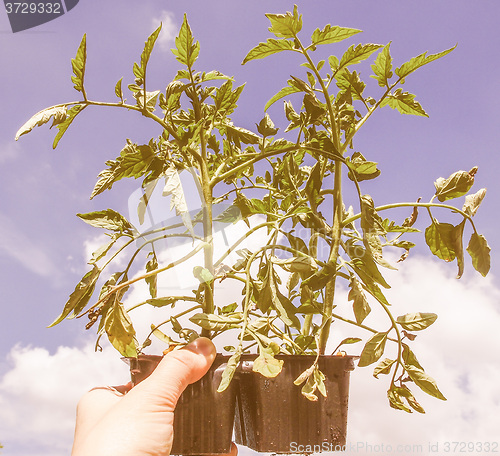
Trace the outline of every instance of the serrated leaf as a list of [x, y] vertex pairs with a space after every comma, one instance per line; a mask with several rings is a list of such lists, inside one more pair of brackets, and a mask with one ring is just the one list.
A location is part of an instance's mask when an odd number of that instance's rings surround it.
[[168, 345], [169, 346], [173, 344], [174, 343], [172, 339], [167, 335], [160, 330], [154, 325], [152, 323], [151, 328], [152, 334], [156, 337], [162, 342]]
[[301, 90], [296, 87], [288, 86], [282, 89], [269, 100], [267, 102], [264, 108], [264, 111], [267, 111], [270, 106], [280, 99], [291, 94], [301, 92], [299, 91]]
[[171, 165], [165, 172], [165, 185], [161, 196], [171, 196], [170, 207], [170, 211], [175, 207], [176, 214], [181, 216], [183, 223], [193, 237], [194, 237], [194, 231], [185, 196], [181, 181], [178, 172], [174, 165]]
[[189, 318], [190, 321], [204, 329], [216, 331], [223, 331], [240, 327], [242, 320], [242, 313], [236, 313], [229, 315], [219, 315], [202, 313], [198, 313]]
[[259, 373], [264, 376], [268, 378], [272, 378], [277, 376], [281, 372], [283, 364], [283, 360], [278, 360], [272, 355], [268, 353], [261, 351], [260, 355], [254, 361], [252, 370]]
[[387, 333], [376, 333], [369, 339], [365, 345], [361, 354], [358, 364], [359, 367], [364, 367], [369, 365], [377, 361], [382, 355], [384, 351], [387, 338]]
[[486, 190], [484, 187], [474, 194], [466, 196], [464, 204], [462, 210], [466, 213], [471, 217], [475, 215], [486, 194]]
[[57, 128], [58, 128], [58, 132], [55, 137], [53, 143], [53, 149], [57, 148], [58, 143], [64, 134], [75, 118], [85, 107], [84, 105], [75, 105], [67, 111], [65, 119], [61, 122], [56, 124]]
[[380, 87], [388, 87], [388, 80], [393, 77], [392, 66], [392, 58], [390, 54], [390, 44], [389, 42], [377, 56], [374, 62], [371, 66], [374, 73], [371, 77], [375, 78], [377, 80]]
[[453, 237], [454, 226], [450, 224], [434, 221], [425, 231], [425, 240], [431, 251], [435, 255], [439, 258], [447, 262], [454, 260], [456, 256], [455, 249], [455, 241]]
[[67, 317], [68, 317], [70, 313], [75, 311], [75, 309], [82, 309], [85, 307], [93, 293], [96, 283], [101, 271], [94, 264], [92, 270], [86, 273], [77, 285], [66, 303], [62, 312], [58, 318], [47, 327], [52, 327], [58, 324]]
[[405, 79], [406, 77], [417, 69], [452, 52], [456, 48], [456, 44], [455, 46], [451, 48], [436, 54], [427, 55], [427, 52], [421, 54], [411, 59], [407, 62], [403, 64], [395, 70], [396, 75], [398, 75], [401, 79]]
[[123, 357], [137, 357], [137, 346], [134, 336], [136, 334], [129, 316], [121, 303], [115, 303], [106, 315], [104, 325], [105, 330], [111, 343], [120, 353]]
[[221, 87], [216, 90], [215, 96], [213, 96], [215, 109], [219, 112], [229, 115], [235, 110], [237, 106], [237, 102], [244, 88], [244, 85], [238, 87], [234, 90], [232, 89], [233, 85], [231, 80], [228, 80], [221, 85]]
[[442, 178], [438, 178], [434, 184], [436, 189], [435, 195], [438, 199], [441, 202], [465, 195], [471, 188], [474, 182], [474, 177], [477, 171], [477, 167], [473, 167], [469, 172], [465, 171], [458, 171], [454, 173], [447, 179]]
[[242, 353], [242, 347], [243, 346], [239, 345], [234, 354], [230, 358], [227, 363], [227, 365], [222, 375], [221, 381], [218, 387], [217, 391], [220, 392], [226, 390], [230, 383], [239, 364]]
[[193, 269], [193, 273], [194, 277], [198, 279], [201, 283], [210, 283], [214, 280], [214, 276], [213, 275], [208, 269], [201, 266], [195, 266]]
[[413, 366], [418, 369], [423, 370], [425, 370], [423, 368], [418, 361], [416, 357], [408, 345], [403, 343], [402, 346], [403, 346], [403, 350], [402, 357], [405, 364], [405, 365], [409, 365]]
[[365, 295], [362, 287], [358, 280], [352, 275], [350, 282], [350, 286], [351, 288], [348, 295], [348, 300], [353, 302], [353, 308], [357, 324], [361, 324], [371, 311], [371, 309]]
[[78, 217], [90, 225], [98, 228], [102, 228], [121, 233], [123, 232], [128, 233], [134, 231], [133, 225], [121, 214], [111, 209], [107, 209], [105, 210], [95, 211], [83, 214], [77, 214]]
[[194, 42], [192, 32], [187, 19], [187, 15], [185, 13], [183, 22], [178, 35], [175, 40], [176, 48], [171, 50], [172, 52], [180, 63], [185, 65], [190, 69], [199, 55], [200, 46], [198, 41]]
[[145, 93], [142, 89], [137, 92], [133, 94], [137, 102], [137, 106], [142, 109], [146, 108], [145, 109], [150, 112], [154, 112], [160, 92], [159, 90], [151, 92], [146, 91]]
[[[156, 298], [157, 294], [157, 275], [151, 275], [153, 276], [146, 277], [145, 280], [148, 285], [151, 298]], [[147, 263], [145, 268], [147, 273], [158, 269], [158, 263], [156, 255], [154, 251], [149, 254], [153, 256]]]
[[259, 123], [260, 124], [256, 124], [257, 128], [257, 130], [261, 135], [266, 137], [273, 136], [278, 132], [279, 128], [276, 128], [272, 120], [267, 113], [266, 113], [264, 117]]
[[242, 64], [245, 64], [249, 61], [257, 59], [261, 59], [273, 54], [278, 53], [284, 51], [291, 51], [295, 50], [293, 41], [281, 39], [275, 39], [269, 38], [266, 42], [262, 42], [248, 52], [243, 61]]
[[488, 274], [490, 267], [490, 253], [491, 249], [488, 244], [484, 236], [474, 232], [471, 237], [466, 251], [471, 255], [473, 267], [482, 275], [485, 276]]
[[86, 99], [84, 87], [84, 79], [86, 63], [86, 34], [84, 34], [81, 41], [75, 57], [71, 61], [74, 76], [71, 77], [75, 89], [83, 94]]
[[16, 141], [23, 135], [28, 133], [36, 127], [48, 123], [51, 118], [53, 118], [53, 122], [52, 126], [57, 125], [61, 123], [66, 119], [67, 115], [67, 106], [59, 106], [45, 109], [37, 113], [33, 116], [24, 124], [20, 128], [17, 132], [15, 138]]
[[360, 78], [357, 72], [355, 71], [351, 73], [346, 67], [340, 72], [337, 73], [335, 77], [337, 86], [341, 91], [345, 91], [349, 90], [353, 100], [363, 100], [362, 95], [366, 86], [366, 85]]
[[119, 157], [115, 160], [110, 160], [105, 163], [110, 167], [104, 170], [99, 173], [97, 182], [90, 197], [90, 200], [107, 189], [111, 189], [113, 184], [122, 178], [131, 177], [137, 178], [146, 174], [155, 157], [153, 150], [150, 145], [137, 145], [127, 141], [126, 145], [122, 150]]
[[378, 375], [382, 374], [386, 375], [390, 373], [392, 366], [396, 361], [388, 358], [386, 358], [380, 362], [375, 368], [373, 374], [374, 378], [378, 378]]
[[419, 103], [414, 99], [415, 95], [407, 92], [403, 92], [401, 88], [399, 88], [393, 93], [388, 93], [386, 98], [380, 103], [380, 107], [388, 106], [399, 111], [402, 114], [417, 115], [421, 116], [430, 117], [428, 115]]
[[409, 313], [402, 316], [399, 316], [396, 321], [400, 325], [405, 329], [411, 331], [417, 331], [422, 330], [428, 327], [434, 323], [437, 319], [437, 315], [433, 313]]
[[123, 77], [122, 76], [117, 82], [115, 86], [115, 95], [123, 101], [123, 97], [122, 84]]
[[318, 45], [334, 43], [342, 41], [362, 31], [358, 29], [347, 28], [338, 26], [333, 26], [328, 23], [321, 31], [319, 28], [314, 31], [311, 38], [311, 45], [314, 46]]
[[411, 365], [405, 365], [405, 369], [410, 377], [416, 385], [420, 387], [423, 391], [432, 396], [442, 400], [447, 400], [444, 396], [440, 391], [434, 379], [425, 373], [423, 370]]
[[374, 179], [380, 175], [380, 171], [377, 167], [377, 162], [367, 161], [361, 153], [356, 152], [350, 157], [346, 157], [346, 162], [345, 162], [349, 169], [348, 177], [352, 180], [356, 179], [356, 181], [361, 182], [361, 181]]
[[298, 15], [297, 5], [294, 5], [293, 13], [289, 12], [285, 14], [266, 14], [266, 17], [270, 20], [271, 24], [269, 31], [279, 38], [293, 38], [299, 33], [302, 28], [302, 15]]
[[135, 76], [142, 78], [144, 81], [146, 78], [146, 71], [148, 62], [156, 41], [160, 32], [162, 28], [161, 24], [148, 38], [145, 43], [143, 51], [141, 54], [140, 74]]
[[369, 43], [365, 44], [351, 45], [343, 55], [336, 70], [338, 72], [348, 66], [359, 63], [364, 60], [368, 58], [374, 52], [378, 49], [382, 47], [382, 45]]

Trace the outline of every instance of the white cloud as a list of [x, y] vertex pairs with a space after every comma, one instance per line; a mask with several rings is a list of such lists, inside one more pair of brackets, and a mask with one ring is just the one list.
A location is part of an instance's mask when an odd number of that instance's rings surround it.
[[152, 20], [152, 24], [155, 30], [161, 21], [162, 25], [162, 29], [157, 41], [160, 49], [167, 51], [171, 48], [177, 35], [179, 26], [175, 23], [175, 17], [173, 13], [168, 11], [163, 10], [161, 13], [159, 18], [155, 18]]
[[58, 269], [51, 259], [47, 251], [23, 233], [13, 222], [10, 218], [5, 215], [0, 214], [0, 255], [5, 254], [15, 260], [34, 273], [44, 277], [55, 279], [61, 276]]
[[0, 380], [0, 437], [6, 454], [14, 456], [48, 455], [53, 456], [67, 456], [70, 452], [73, 435], [76, 404], [81, 396], [94, 386], [126, 383], [128, 379], [127, 366], [121, 362], [114, 351], [110, 349], [98, 354], [94, 353], [92, 345], [81, 348], [60, 347], [55, 354], [50, 354], [45, 348], [14, 347], [9, 354], [6, 365], [9, 369]]
[[8, 141], [0, 146], [0, 164], [3, 164], [7, 162], [15, 159], [20, 154], [21, 148], [17, 142], [13, 141]]

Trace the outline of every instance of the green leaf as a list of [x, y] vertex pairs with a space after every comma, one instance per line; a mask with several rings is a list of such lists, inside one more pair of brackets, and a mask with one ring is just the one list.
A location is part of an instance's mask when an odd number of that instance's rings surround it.
[[168, 345], [169, 346], [175, 343], [173, 341], [168, 335], [165, 334], [154, 325], [152, 323], [151, 328], [152, 334], [156, 337], [162, 342]]
[[484, 188], [479, 190], [479, 191], [472, 195], [466, 195], [465, 200], [462, 210], [470, 216], [472, 217], [476, 214], [479, 207], [486, 194], [486, 189]]
[[441, 202], [465, 195], [471, 188], [474, 182], [474, 177], [478, 168], [474, 167], [469, 172], [463, 171], [458, 171], [454, 173], [447, 179], [442, 178], [438, 178], [434, 184], [436, 189], [435, 195], [438, 199]]
[[301, 90], [298, 88], [294, 86], [287, 86], [282, 89], [269, 100], [266, 104], [263, 111], [267, 111], [270, 106], [280, 99], [291, 94], [300, 92]]
[[217, 391], [220, 392], [226, 390], [230, 383], [239, 364], [242, 353], [242, 347], [243, 346], [239, 345], [234, 354], [230, 358], [227, 363], [227, 365], [222, 375], [221, 381], [218, 387]]
[[137, 347], [135, 339], [135, 331], [129, 316], [121, 303], [115, 303], [106, 315], [104, 325], [105, 330], [111, 343], [120, 353], [123, 357], [137, 357]]
[[238, 99], [244, 89], [244, 85], [237, 87], [233, 92], [232, 87], [232, 81], [228, 80], [222, 84], [220, 88], [217, 89], [214, 98], [213, 96], [215, 108], [217, 111], [227, 115], [231, 114], [236, 108]]
[[153, 298], [146, 300], [146, 303], [154, 307], [162, 307], [166, 306], [173, 305], [177, 302], [177, 298], [173, 297], [161, 297], [159, 298]]
[[368, 58], [374, 52], [378, 49], [382, 47], [382, 45], [369, 43], [365, 44], [351, 45], [343, 55], [339, 63], [336, 73], [348, 66], [359, 63], [364, 60]]
[[195, 266], [193, 269], [193, 273], [194, 277], [198, 279], [201, 283], [210, 283], [214, 280], [214, 276], [213, 275], [208, 269], [201, 266]]
[[261, 59], [273, 54], [278, 53], [284, 51], [291, 51], [295, 50], [293, 41], [280, 39], [279, 40], [270, 38], [264, 43], [260, 43], [255, 47], [248, 52], [248, 53], [241, 64], [245, 64], [249, 61], [257, 59]]
[[380, 171], [377, 167], [377, 163], [375, 162], [367, 161], [363, 155], [359, 152], [355, 152], [351, 157], [346, 157], [346, 164], [349, 169], [348, 177], [354, 181], [354, 179], [359, 182], [366, 180], [374, 179], [380, 175]]
[[361, 354], [358, 364], [359, 367], [364, 367], [369, 365], [377, 361], [382, 355], [384, 351], [387, 338], [387, 333], [376, 333], [368, 340]]
[[440, 391], [434, 379], [425, 373], [423, 370], [411, 365], [405, 365], [405, 368], [408, 374], [415, 384], [420, 387], [423, 391], [432, 396], [442, 400], [447, 400], [444, 396]]
[[156, 157], [150, 145], [136, 145], [127, 140], [127, 144], [122, 150], [119, 157], [115, 160], [110, 160], [105, 163], [109, 168], [100, 172], [98, 176], [98, 180], [91, 195], [90, 200], [107, 189], [111, 189], [113, 184], [123, 178], [130, 177], [138, 178], [146, 174]]
[[357, 324], [361, 324], [371, 311], [371, 309], [365, 295], [362, 287], [358, 280], [353, 276], [351, 277], [350, 286], [351, 288], [348, 295], [348, 300], [353, 302], [353, 308]]
[[52, 327], [58, 324], [67, 317], [69, 314], [77, 309], [83, 309], [87, 304], [94, 291], [96, 283], [101, 271], [96, 265], [93, 265], [93, 269], [85, 274], [81, 280], [77, 285], [67, 301], [61, 314], [53, 323], [52, 323], [47, 327]]
[[343, 71], [337, 73], [335, 77], [337, 82], [335, 83], [340, 90], [344, 92], [350, 90], [351, 97], [355, 100], [363, 100], [362, 95], [366, 85], [360, 78], [357, 72], [355, 71], [351, 73], [346, 67]]
[[471, 255], [473, 267], [482, 275], [485, 276], [488, 274], [490, 267], [490, 253], [491, 249], [488, 244], [484, 236], [474, 232], [471, 237], [466, 251]]
[[422, 330], [428, 327], [436, 321], [437, 315], [433, 313], [410, 313], [398, 317], [396, 321], [400, 325], [405, 329], [411, 331], [417, 331]]
[[161, 30], [162, 26], [161, 24], [148, 38], [145, 43], [145, 46], [141, 55], [140, 74], [136, 74], [136, 77], [142, 78], [144, 81], [146, 78], [146, 70], [148, 62], [156, 41]]
[[382, 374], [386, 375], [390, 373], [392, 366], [396, 361], [388, 358], [386, 358], [380, 362], [375, 368], [373, 374], [374, 378], [378, 378], [378, 375]]
[[120, 98], [122, 102], [124, 101], [123, 98], [122, 83], [123, 77], [119, 79], [115, 86], [115, 95], [119, 98]]
[[58, 132], [55, 137], [53, 143], [53, 149], [57, 148], [58, 143], [66, 131], [73, 121], [76, 116], [86, 107], [82, 105], [75, 105], [67, 111], [65, 119], [61, 122], [57, 124]]
[[387, 394], [389, 401], [390, 406], [395, 409], [406, 411], [406, 412], [411, 413], [411, 409], [408, 408], [404, 403], [401, 396], [398, 392], [398, 388], [392, 385], [391, 384], [391, 388], [388, 390]]
[[311, 45], [314, 46], [318, 45], [334, 43], [342, 41], [356, 34], [361, 32], [362, 30], [329, 25], [324, 26], [324, 30], [316, 29], [313, 33], [311, 39]]
[[15, 138], [16, 142], [22, 135], [29, 133], [34, 127], [40, 126], [48, 122], [52, 117], [53, 119], [52, 126], [61, 124], [67, 117], [67, 106], [58, 106], [45, 109], [37, 113], [33, 116], [24, 124], [21, 127], [17, 132]]
[[274, 356], [262, 350], [260, 354], [254, 361], [252, 370], [259, 373], [264, 376], [268, 378], [272, 378], [277, 376], [281, 372], [284, 360], [277, 360]]
[[202, 313], [198, 313], [190, 317], [190, 321], [203, 328], [208, 330], [223, 331], [240, 327], [242, 320], [242, 313], [236, 313], [229, 315], [219, 315]]
[[[151, 275], [153, 276], [146, 277], [145, 280], [148, 285], [151, 298], [156, 298], [157, 294], [157, 275]], [[154, 251], [149, 253], [152, 257], [147, 263], [145, 268], [147, 273], [158, 269], [158, 263], [156, 255]]]
[[455, 226], [452, 232], [452, 237], [454, 242], [455, 248], [455, 253], [457, 261], [458, 268], [457, 279], [461, 278], [464, 270], [464, 262], [463, 239], [463, 233], [465, 225], [466, 220], [465, 217], [459, 225]]
[[137, 102], [137, 106], [142, 109], [146, 108], [145, 109], [150, 112], [154, 112], [157, 102], [160, 91], [148, 92], [141, 89], [133, 95]]
[[457, 258], [458, 270], [458, 274], [457, 278], [460, 278], [463, 272], [464, 267], [463, 250], [463, 231], [465, 223], [465, 220], [456, 226], [450, 224], [437, 222], [433, 219], [433, 223], [425, 230], [425, 236], [426, 242], [433, 254], [444, 261], [449, 262]]
[[200, 46], [198, 41], [194, 42], [192, 32], [187, 19], [187, 15], [185, 13], [183, 23], [180, 29], [179, 34], [175, 39], [176, 49], [172, 49], [172, 52], [180, 63], [185, 65], [190, 69], [199, 55]]
[[279, 38], [293, 38], [299, 33], [302, 28], [302, 15], [298, 15], [297, 5], [294, 5], [293, 13], [289, 12], [285, 14], [266, 14], [266, 17], [270, 20], [271, 24], [269, 31]]
[[421, 54], [413, 58], [408, 61], [395, 70], [396, 75], [397, 75], [403, 80], [410, 74], [422, 66], [440, 58], [448, 54], [453, 51], [456, 47], [456, 45], [451, 48], [436, 54], [427, 55], [427, 52]]
[[305, 187], [305, 192], [311, 205], [311, 207], [316, 208], [322, 202], [324, 198], [320, 194], [322, 186], [322, 175], [321, 170], [322, 166], [322, 162], [318, 161], [314, 166], [311, 171], [307, 180]]
[[105, 210], [95, 211], [83, 214], [77, 214], [77, 216], [85, 222], [94, 227], [108, 229], [112, 231], [129, 233], [134, 231], [133, 225], [123, 216], [119, 213], [111, 209], [107, 209]]
[[85, 99], [86, 98], [84, 86], [84, 79], [86, 63], [86, 34], [84, 34], [81, 41], [75, 57], [71, 61], [74, 76], [71, 77], [75, 89], [83, 94]]
[[266, 137], [273, 136], [278, 132], [279, 128], [276, 128], [274, 124], [268, 114], [266, 113], [264, 117], [257, 125], [257, 130], [261, 135]]
[[425, 370], [423, 368], [418, 361], [416, 357], [408, 345], [403, 343], [402, 346], [403, 346], [403, 350], [402, 357], [405, 364], [405, 365], [409, 365], [413, 366], [418, 369], [423, 370]]
[[393, 77], [392, 66], [392, 58], [390, 54], [390, 44], [389, 42], [377, 56], [374, 62], [371, 67], [375, 75], [370, 76], [377, 80], [380, 87], [388, 87], [388, 80]]
[[181, 216], [183, 223], [193, 237], [194, 239], [194, 230], [181, 180], [175, 165], [171, 164], [165, 171], [165, 185], [163, 189], [162, 196], [171, 196], [170, 205], [170, 210], [175, 208], [176, 214]]
[[429, 117], [428, 115], [419, 103], [414, 99], [415, 95], [407, 92], [403, 92], [401, 88], [399, 88], [393, 93], [388, 93], [386, 98], [380, 103], [380, 107], [388, 106], [399, 111], [402, 114], [418, 115], [421, 116]]

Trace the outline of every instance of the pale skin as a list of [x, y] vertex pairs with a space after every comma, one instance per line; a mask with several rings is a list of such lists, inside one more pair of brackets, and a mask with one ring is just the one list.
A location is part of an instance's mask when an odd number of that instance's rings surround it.
[[[75, 435], [72, 456], [166, 456], [170, 454], [173, 438], [173, 423], [175, 406], [180, 395], [188, 385], [197, 381], [205, 374], [215, 359], [216, 350], [212, 342], [205, 338], [198, 338], [183, 349], [173, 351], [165, 356], [151, 376], [132, 389], [131, 384], [110, 388], [97, 388], [85, 394], [78, 403]], [[230, 455], [237, 456], [237, 450], [233, 443]]]

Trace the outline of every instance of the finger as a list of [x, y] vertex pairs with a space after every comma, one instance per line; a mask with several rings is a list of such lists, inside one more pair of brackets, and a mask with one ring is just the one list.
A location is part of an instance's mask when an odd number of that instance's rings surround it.
[[166, 355], [152, 374], [145, 380], [138, 385], [127, 395], [127, 399], [131, 396], [138, 394], [145, 394], [154, 398], [155, 406], [162, 405], [167, 411], [173, 411], [180, 395], [188, 385], [197, 381], [206, 373], [214, 361], [216, 354], [216, 348], [210, 340], [202, 336], [182, 349], [173, 351]]

